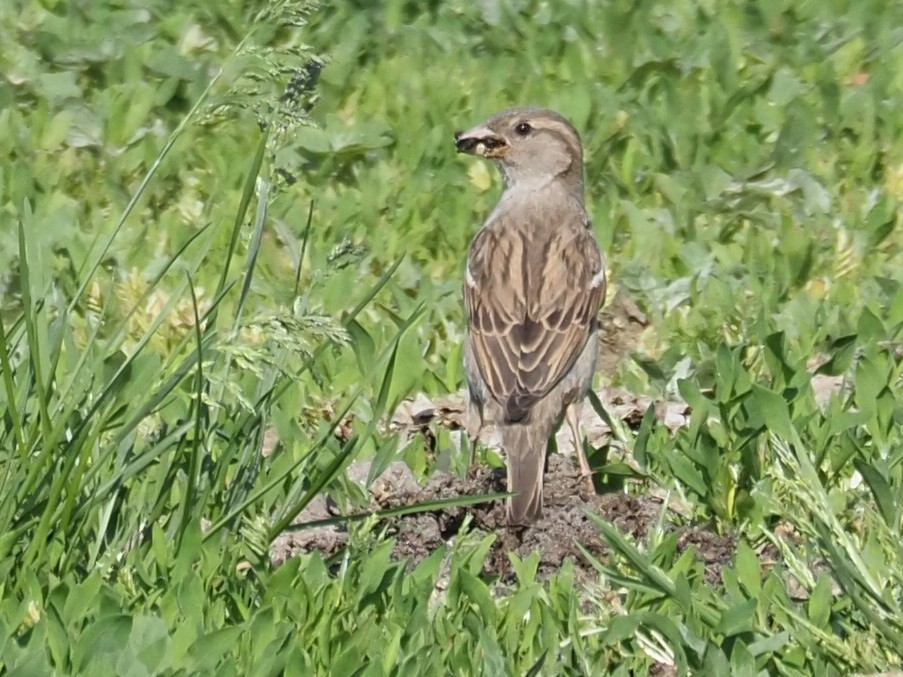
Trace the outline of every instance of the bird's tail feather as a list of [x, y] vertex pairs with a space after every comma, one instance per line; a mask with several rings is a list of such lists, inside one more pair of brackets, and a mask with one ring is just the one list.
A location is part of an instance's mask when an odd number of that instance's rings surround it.
[[550, 431], [547, 426], [535, 422], [528, 424], [515, 424], [501, 426], [502, 445], [507, 455], [507, 489], [514, 494], [507, 501], [507, 520], [509, 525], [525, 525], [534, 522], [541, 516], [543, 499], [543, 481], [546, 447]]

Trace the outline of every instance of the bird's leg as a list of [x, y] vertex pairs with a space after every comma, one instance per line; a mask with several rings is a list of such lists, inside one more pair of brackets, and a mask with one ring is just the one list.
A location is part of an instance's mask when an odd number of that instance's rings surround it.
[[477, 444], [478, 442], [478, 437], [472, 437], [468, 436], [468, 456], [465, 476], [467, 480], [472, 480], [476, 477], [477, 469], [477, 465], [475, 461]]
[[566, 409], [566, 418], [572, 434], [574, 446], [578, 456], [581, 474], [585, 478], [591, 481], [591, 470], [587, 460], [580, 430], [579, 423], [580, 403], [571, 403]]
[[468, 401], [465, 423], [465, 430], [468, 440], [468, 452], [466, 476], [469, 480], [474, 478], [476, 471], [475, 459], [476, 449], [479, 440], [483, 425], [482, 417], [481, 413], [474, 403]]

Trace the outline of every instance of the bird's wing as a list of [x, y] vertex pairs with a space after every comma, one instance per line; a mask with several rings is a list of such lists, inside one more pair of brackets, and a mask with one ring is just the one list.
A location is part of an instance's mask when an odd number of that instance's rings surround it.
[[[516, 222], [517, 216], [499, 215], [491, 226], [480, 231], [471, 245], [464, 293], [466, 310], [475, 360], [492, 396], [504, 406], [507, 421], [523, 420], [534, 404], [543, 397], [568, 373], [586, 344], [605, 294], [604, 257], [582, 214], [572, 215], [574, 222], [555, 227], [534, 228], [530, 223]], [[520, 216], [527, 219], [549, 217], [545, 213]]]

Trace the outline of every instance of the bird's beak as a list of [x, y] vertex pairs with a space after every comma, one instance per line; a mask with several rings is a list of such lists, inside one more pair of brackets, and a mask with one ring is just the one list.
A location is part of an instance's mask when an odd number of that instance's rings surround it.
[[495, 157], [506, 144], [503, 138], [485, 126], [479, 126], [465, 132], [456, 132], [454, 136], [455, 142], [455, 147], [458, 152], [467, 153], [484, 157]]

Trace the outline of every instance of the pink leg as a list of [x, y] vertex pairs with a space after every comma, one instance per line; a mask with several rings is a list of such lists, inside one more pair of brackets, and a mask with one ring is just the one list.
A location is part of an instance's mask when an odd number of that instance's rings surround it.
[[572, 434], [574, 446], [578, 456], [581, 473], [585, 478], [591, 478], [591, 470], [587, 460], [579, 425], [579, 419], [580, 405], [577, 403], [573, 403], [566, 408], [566, 418]]

